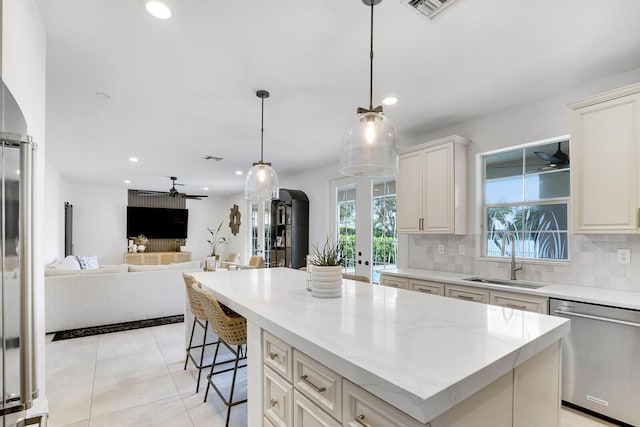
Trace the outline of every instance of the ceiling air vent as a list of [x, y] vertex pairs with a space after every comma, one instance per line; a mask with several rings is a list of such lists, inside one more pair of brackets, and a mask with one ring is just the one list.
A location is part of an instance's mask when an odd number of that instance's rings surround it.
[[449, 5], [455, 2], [455, 0], [403, 0], [407, 5], [413, 8], [429, 18], [432, 19]]

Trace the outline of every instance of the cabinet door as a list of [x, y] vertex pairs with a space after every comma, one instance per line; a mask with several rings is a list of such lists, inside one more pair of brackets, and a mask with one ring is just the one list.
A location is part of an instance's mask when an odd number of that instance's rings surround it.
[[293, 408], [293, 387], [281, 377], [268, 367], [263, 365], [264, 371], [264, 380], [263, 401], [264, 415], [271, 423], [277, 427], [287, 427], [292, 426]]
[[[299, 427], [339, 427], [342, 425], [326, 413], [310, 400], [296, 390], [294, 390], [294, 410], [293, 425]], [[338, 417], [342, 417], [340, 413]]]
[[571, 153], [571, 173], [573, 224], [574, 233], [638, 233], [638, 155], [640, 111], [640, 94], [633, 94], [576, 109], [573, 114]]
[[399, 159], [399, 169], [396, 182], [397, 182], [396, 194], [397, 200], [397, 228], [398, 232], [420, 232], [422, 223], [422, 156], [421, 151], [401, 155]]
[[544, 314], [548, 314], [548, 298], [532, 295], [501, 291], [490, 290], [490, 304], [533, 312]]
[[445, 285], [445, 296], [469, 301], [473, 301], [482, 303], [487, 304], [489, 303], [489, 291], [485, 289], [456, 285]]
[[403, 289], [408, 289], [408, 279], [401, 277], [394, 277], [387, 275], [381, 275], [380, 281], [380, 285], [385, 286], [398, 288]]
[[406, 415], [397, 409], [361, 388], [343, 379], [343, 425], [350, 427], [361, 427], [365, 426], [386, 427], [424, 427], [423, 424]]
[[417, 280], [409, 279], [409, 289], [415, 291], [436, 295], [444, 296], [444, 284], [422, 280]]
[[453, 214], [454, 180], [453, 143], [424, 149], [423, 156], [422, 186], [423, 190], [422, 210], [423, 214], [423, 231], [430, 233], [454, 233]]

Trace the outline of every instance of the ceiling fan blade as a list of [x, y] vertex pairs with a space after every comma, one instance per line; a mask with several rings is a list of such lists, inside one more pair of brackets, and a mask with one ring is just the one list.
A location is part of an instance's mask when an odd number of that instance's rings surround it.
[[554, 156], [544, 152], [535, 152], [536, 155], [541, 159], [547, 162], [557, 163], [561, 162], [561, 159], [557, 158]]
[[193, 195], [183, 194], [182, 198], [183, 197], [189, 199], [195, 199], [200, 200], [201, 198], [205, 198], [209, 196], [207, 195]]

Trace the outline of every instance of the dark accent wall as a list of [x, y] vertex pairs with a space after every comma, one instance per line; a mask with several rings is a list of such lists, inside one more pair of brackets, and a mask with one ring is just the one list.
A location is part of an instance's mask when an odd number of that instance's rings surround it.
[[[168, 193], [153, 195], [142, 195], [147, 191], [135, 190], [128, 190], [128, 206], [160, 208], [167, 208], [186, 209], [186, 200], [181, 197], [170, 197]], [[178, 251], [180, 245], [185, 245], [185, 239], [149, 239], [149, 243], [145, 252], [169, 252]], [[126, 236], [127, 238], [136, 236]]]

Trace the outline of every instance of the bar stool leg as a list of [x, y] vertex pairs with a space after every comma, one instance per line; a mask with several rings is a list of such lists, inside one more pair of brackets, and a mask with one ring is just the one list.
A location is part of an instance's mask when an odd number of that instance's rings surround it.
[[[207, 377], [210, 378], [213, 376], [214, 370], [216, 363], [219, 348], [220, 344], [220, 339], [219, 339], [216, 345], [216, 349], [214, 355], [209, 376]], [[209, 390], [210, 386], [210, 381], [207, 381], [207, 386], [204, 398], [204, 402], [208, 401], [207, 400]]]
[[239, 361], [241, 356], [241, 345], [237, 346], [236, 355], [233, 374], [230, 393], [229, 400], [228, 399], [226, 422], [225, 426], [228, 427], [229, 425], [229, 421], [230, 417], [231, 409], [233, 405], [233, 397], [237, 374]]
[[194, 316], [194, 318], [191, 330], [190, 338], [188, 346], [186, 350], [187, 353], [183, 370], [186, 370], [189, 358], [189, 353], [192, 346], [192, 344], [196, 323], [196, 319]]
[[205, 323], [204, 330], [201, 352], [199, 367], [198, 371], [199, 371], [197, 380], [196, 393], [200, 392], [199, 391], [199, 385], [201, 377], [203, 366], [203, 362], [206, 345], [206, 341], [208, 329], [208, 319]]

